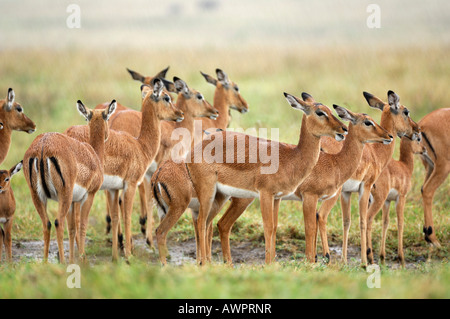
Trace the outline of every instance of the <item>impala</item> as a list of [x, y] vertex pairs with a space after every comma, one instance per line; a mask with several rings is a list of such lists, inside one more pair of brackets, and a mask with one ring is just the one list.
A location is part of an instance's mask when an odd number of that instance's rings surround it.
[[[330, 154], [321, 152], [318, 160], [312, 171], [297, 188], [293, 194], [282, 198], [284, 200], [298, 200], [303, 201], [303, 212], [305, 224], [306, 250], [306, 256], [309, 262], [314, 262], [315, 258], [315, 240], [317, 231], [316, 224], [316, 215], [317, 203], [336, 196], [343, 183], [354, 173], [360, 161], [365, 143], [380, 143], [389, 144], [394, 139], [386, 130], [381, 127], [368, 115], [354, 113], [340, 106], [334, 105], [334, 108], [341, 119], [349, 121], [348, 134], [342, 146], [342, 150], [336, 154]], [[218, 223], [224, 258], [225, 261], [231, 264], [231, 255], [229, 243], [229, 237], [231, 228], [236, 220], [244, 211], [246, 207], [239, 208], [230, 206]]]
[[74, 262], [75, 218], [73, 204], [79, 202], [81, 207], [81, 215], [79, 241], [80, 258], [85, 259], [84, 244], [89, 213], [95, 193], [100, 189], [103, 181], [103, 170], [105, 143], [109, 135], [107, 121], [114, 112], [116, 107], [116, 103], [114, 99], [106, 110], [88, 110], [81, 101], [77, 101], [77, 110], [88, 120], [87, 132], [89, 136], [88, 143], [82, 142], [60, 133], [45, 133], [38, 136], [32, 143], [24, 155], [24, 174], [31, 192], [31, 196], [35, 207], [42, 221], [44, 236], [44, 260], [48, 259], [51, 225], [46, 211], [48, 198], [59, 202], [57, 218], [54, 223], [56, 229], [59, 254], [59, 259], [61, 263], [65, 262], [63, 241], [65, 220], [68, 215], [70, 247], [70, 263]]
[[[286, 98], [293, 108], [300, 110], [304, 112], [299, 142], [297, 146], [266, 140], [252, 136], [233, 132], [219, 132], [212, 134], [211, 140], [219, 139], [219, 148], [222, 147], [223, 153], [220, 159], [211, 162], [209, 158], [201, 158], [200, 162], [195, 158], [195, 154], [204, 154], [204, 150], [209, 148], [210, 139], [196, 145], [187, 157], [190, 161], [186, 165], [199, 201], [200, 207], [197, 219], [199, 249], [200, 255], [196, 257], [201, 265], [207, 262], [206, 249], [206, 230], [211, 221], [209, 216], [214, 198], [219, 196], [225, 199], [232, 197], [255, 198], [259, 196], [264, 228], [266, 263], [271, 263], [275, 256], [275, 246], [273, 245], [276, 233], [279, 203], [282, 197], [292, 194], [298, 186], [311, 171], [319, 156], [320, 136], [334, 136], [339, 140], [343, 140], [347, 129], [337, 118], [333, 116], [329, 108], [320, 103], [303, 101], [289, 94], [285, 93]], [[278, 170], [270, 174], [264, 174], [264, 169], [267, 165], [258, 153], [256, 162], [249, 162], [250, 154], [254, 155], [258, 148], [266, 148], [268, 153], [279, 151]], [[230, 141], [245, 140], [245, 163], [237, 163], [237, 157], [241, 155], [235, 142], [228, 148]], [[234, 160], [231, 164], [227, 159], [227, 155], [230, 151], [234, 154]]]
[[[387, 165], [392, 157], [395, 146], [395, 140], [388, 145], [380, 144], [375, 144], [365, 145], [361, 160], [354, 174], [343, 184], [341, 194], [341, 204], [343, 220], [343, 243], [342, 258], [345, 263], [347, 259], [348, 234], [351, 222], [350, 205], [351, 194], [355, 192], [359, 193], [359, 207], [361, 242], [361, 262], [363, 266], [367, 266], [367, 212], [369, 204], [370, 190], [383, 170]], [[400, 104], [399, 96], [394, 91], [388, 91], [388, 103], [384, 102], [370, 93], [362, 92], [370, 107], [382, 110], [380, 126], [387, 130], [392, 136], [397, 136], [401, 137], [406, 136], [412, 137], [414, 132], [419, 133], [418, 125], [411, 120], [409, 110], [404, 106]], [[321, 206], [319, 212], [319, 222], [326, 219], [331, 209], [337, 200], [337, 195], [335, 197], [325, 201]], [[331, 149], [336, 150], [336, 145], [329, 147], [329, 144], [337, 144], [329, 139], [323, 139], [321, 146], [324, 150]], [[330, 256], [329, 248], [326, 242], [324, 244], [324, 256]], [[326, 238], [326, 234], [321, 234], [322, 238]], [[319, 230], [325, 229], [322, 225]]]
[[406, 201], [406, 197], [411, 188], [411, 180], [414, 167], [414, 154], [421, 154], [426, 155], [426, 151], [425, 147], [421, 145], [421, 138], [420, 134], [414, 134], [412, 140], [406, 136], [402, 137], [400, 145], [400, 155], [398, 161], [392, 159], [380, 175], [371, 191], [372, 197], [371, 203], [368, 212], [367, 235], [368, 251], [370, 251], [368, 258], [369, 263], [373, 263], [373, 259], [372, 236], [371, 238], [373, 220], [382, 207], [382, 216], [383, 224], [380, 258], [383, 264], [386, 256], [385, 247], [387, 230], [389, 223], [389, 209], [391, 201], [395, 201], [397, 215], [398, 235], [398, 259], [404, 268], [405, 262], [403, 248], [403, 236], [404, 210]]
[[8, 170], [0, 170], [0, 262], [1, 264], [3, 244], [4, 245], [8, 262], [12, 262], [12, 228], [14, 216], [16, 205], [13, 191], [11, 187], [11, 178], [22, 169], [22, 162], [20, 162]]
[[423, 164], [426, 169], [426, 175], [424, 183], [421, 190], [422, 195], [425, 223], [423, 229], [426, 241], [437, 247], [441, 246], [437, 239], [433, 222], [432, 211], [433, 198], [437, 189], [446, 179], [450, 172], [450, 140], [449, 142], [450, 130], [448, 124], [450, 120], [450, 108], [443, 108], [434, 111], [427, 115], [422, 119], [418, 123], [421, 129], [423, 138], [422, 142], [427, 151], [427, 156], [423, 155], [421, 156]]
[[[105, 144], [105, 158], [104, 179], [101, 189], [108, 190], [108, 199], [112, 222], [112, 239], [113, 245], [112, 250], [113, 260], [118, 260], [119, 194], [119, 190], [123, 190], [123, 208], [125, 235], [125, 257], [128, 258], [131, 254], [131, 216], [133, 200], [137, 186], [143, 182], [145, 173], [153, 160], [159, 146], [161, 131], [161, 120], [183, 121], [183, 113], [175, 108], [169, 95], [163, 91], [164, 85], [160, 79], [154, 79], [151, 86], [141, 85], [141, 93], [143, 97], [142, 108], [142, 118], [140, 134], [137, 138], [126, 132], [110, 131], [108, 140]], [[74, 126], [66, 130], [66, 134], [82, 141], [88, 139], [88, 132], [84, 126]]]

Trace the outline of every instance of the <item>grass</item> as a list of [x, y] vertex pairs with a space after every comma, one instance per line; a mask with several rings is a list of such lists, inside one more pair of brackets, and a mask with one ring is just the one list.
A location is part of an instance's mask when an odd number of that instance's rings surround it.
[[[242, 94], [250, 106], [250, 114], [241, 115], [234, 112], [230, 127], [280, 127], [279, 140], [295, 143], [298, 138], [301, 114], [291, 109], [282, 96], [284, 91], [297, 95], [307, 92], [326, 105], [340, 104], [354, 111], [368, 113], [376, 119], [380, 119], [380, 113], [368, 107], [361, 93], [365, 90], [385, 99], [389, 88], [400, 94], [402, 103], [409, 108], [413, 119], [417, 121], [432, 110], [446, 106], [449, 99], [450, 63], [447, 46], [423, 48], [416, 47], [390, 49], [344, 47], [332, 50], [307, 48], [273, 49], [196, 50], [178, 51], [151, 50], [147, 52], [123, 49], [114, 51], [64, 50], [59, 51], [31, 50], [6, 50], [0, 52], [0, 90], [15, 89], [16, 99], [24, 108], [26, 114], [36, 122], [38, 131], [32, 135], [15, 132], [9, 154], [2, 167], [8, 168], [21, 160], [28, 146], [38, 134], [50, 131], [63, 131], [69, 126], [84, 123], [74, 107], [78, 98], [91, 107], [114, 98], [125, 105], [139, 109], [139, 83], [131, 80], [125, 67], [150, 75], [170, 64], [169, 77], [178, 76], [212, 100], [214, 90], [199, 74], [199, 70], [213, 75], [216, 67], [222, 68], [240, 87]], [[216, 264], [203, 270], [190, 265], [160, 269], [157, 262], [148, 262], [149, 256], [144, 254], [135, 258], [132, 265], [103, 263], [82, 270], [82, 289], [69, 290], [64, 283], [67, 277], [64, 265], [45, 265], [25, 259], [8, 266], [0, 265], [0, 297], [64, 298], [88, 297], [99, 298], [138, 297], [161, 298], [290, 298], [313, 297], [449, 298], [448, 244], [449, 240], [450, 183], [448, 178], [436, 193], [433, 210], [436, 233], [444, 248], [434, 252], [430, 263], [422, 263], [428, 256], [428, 249], [422, 235], [423, 215], [420, 192], [425, 172], [420, 162], [416, 160], [412, 188], [406, 204], [404, 237], [406, 261], [415, 265], [414, 269], [400, 270], [382, 269], [382, 289], [367, 289], [365, 282], [367, 274], [357, 266], [321, 265], [311, 266], [303, 262], [304, 244], [303, 218], [300, 203], [282, 201], [276, 249], [285, 251], [293, 257], [270, 267], [246, 265], [233, 269]], [[42, 240], [41, 222], [34, 209], [24, 177], [20, 173], [12, 181], [17, 204], [13, 241]], [[111, 249], [105, 245], [104, 224], [105, 199], [103, 194], [98, 193], [90, 215], [88, 256], [100, 256], [108, 261]], [[231, 239], [232, 248], [237, 242], [248, 241], [260, 247], [264, 244], [258, 200], [236, 223]], [[169, 244], [194, 238], [189, 215], [185, 214], [170, 233]], [[331, 245], [339, 246], [342, 240], [340, 208], [335, 207], [329, 217], [328, 226]], [[354, 195], [352, 203], [352, 226], [350, 232], [350, 245], [359, 245], [359, 232], [356, 199]], [[391, 218], [387, 241], [387, 254], [392, 258], [396, 255], [397, 240], [395, 218]], [[379, 251], [381, 216], [377, 216], [374, 226], [374, 250]], [[55, 218], [57, 203], [49, 203], [50, 221]], [[138, 214], [134, 214], [133, 232], [139, 234]], [[139, 211], [137, 198], [133, 211]]]

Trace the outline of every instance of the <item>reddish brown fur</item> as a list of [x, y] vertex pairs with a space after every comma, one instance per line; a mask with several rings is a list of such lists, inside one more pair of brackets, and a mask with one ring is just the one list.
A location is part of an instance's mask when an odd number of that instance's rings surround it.
[[15, 95], [13, 90], [9, 88], [7, 95], [5, 99], [0, 100], [0, 118], [1, 122], [0, 137], [0, 165], [4, 161], [6, 157], [10, 147], [11, 141], [11, 135], [13, 130], [26, 132], [30, 134], [36, 130], [36, 126], [34, 122], [25, 115], [21, 106], [19, 103], [15, 102]]
[[2, 259], [2, 253], [3, 245], [5, 246], [7, 261], [12, 263], [12, 229], [16, 205], [13, 191], [10, 184], [12, 176], [18, 172], [19, 172], [22, 166], [21, 162], [14, 166], [9, 170], [0, 170], [0, 220], [3, 222], [0, 222], [0, 264]]

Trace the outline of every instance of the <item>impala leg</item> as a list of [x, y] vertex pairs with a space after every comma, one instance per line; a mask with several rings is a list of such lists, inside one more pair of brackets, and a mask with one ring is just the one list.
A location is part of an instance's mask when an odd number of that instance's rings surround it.
[[191, 210], [191, 213], [194, 230], [195, 237], [196, 243], [196, 257], [198, 261], [200, 258], [200, 249], [199, 244], [198, 225], [198, 216], [199, 212], [197, 211]]
[[131, 220], [133, 202], [136, 191], [136, 185], [128, 184], [124, 193], [123, 207], [124, 217], [123, 215], [124, 220], [125, 236], [125, 258], [129, 258], [131, 256], [132, 244]]
[[270, 264], [273, 259], [271, 255], [272, 249], [274, 224], [273, 226], [274, 219], [273, 214], [274, 205], [274, 201], [273, 194], [261, 192], [260, 195], [260, 204], [263, 222], [265, 242], [265, 263]]
[[147, 204], [146, 212], [147, 216], [145, 217], [146, 219], [145, 235], [147, 244], [152, 248], [154, 248], [153, 239], [153, 231], [155, 220], [154, 222], [153, 213], [153, 196], [151, 190], [151, 188], [149, 183], [145, 178], [144, 180], [148, 182], [147, 183], [146, 188], [145, 187], [147, 198], [146, 196], [147, 200], [146, 206]]
[[343, 232], [342, 255], [342, 261], [347, 264], [347, 257], [348, 237], [349, 231], [351, 224], [351, 193], [342, 192], [341, 197], [341, 208], [342, 214], [343, 228]]
[[404, 196], [400, 196], [397, 203], [396, 208], [397, 215], [398, 237], [398, 255], [399, 261], [404, 269], [405, 265], [405, 261], [403, 249], [403, 242], [404, 220], [404, 210], [406, 199], [406, 195]]
[[68, 194], [63, 194], [60, 197], [58, 213], [57, 218], [55, 221], [55, 225], [57, 237], [59, 257], [60, 264], [65, 264], [64, 247], [64, 242], [63, 244], [64, 236], [64, 227], [66, 218], [70, 208], [72, 204], [72, 193]]
[[118, 238], [119, 216], [119, 191], [117, 190], [111, 190], [109, 191], [109, 195], [108, 197], [110, 202], [109, 204], [111, 216], [112, 236], [112, 258], [113, 262], [118, 260]]
[[86, 200], [84, 202], [81, 207], [80, 229], [79, 244], [79, 252], [82, 262], [86, 262], [85, 249], [85, 241], [87, 229], [89, 215], [92, 205], [95, 194], [96, 193], [89, 193], [87, 196]]
[[361, 246], [361, 263], [365, 268], [367, 265], [367, 217], [368, 205], [370, 196], [370, 192], [372, 185], [368, 183], [363, 186], [363, 192], [360, 198], [359, 202], [360, 224]]
[[0, 265], [2, 260], [2, 256], [4, 241], [4, 236], [5, 236], [3, 228], [0, 225]]
[[246, 209], [253, 201], [255, 199], [250, 199], [232, 198], [230, 205], [222, 217], [217, 224], [220, 236], [221, 243], [224, 263], [232, 264], [231, 252], [230, 247], [229, 239], [232, 227], [236, 221]]
[[[6, 254], [7, 260], [10, 264], [12, 261], [12, 231], [13, 221], [14, 217], [11, 217], [4, 225], [4, 243]], [[0, 260], [1, 258], [1, 251], [0, 253]]]
[[424, 230], [425, 236], [425, 240], [431, 244], [436, 247], [440, 247], [440, 243], [437, 239], [434, 226], [432, 214], [432, 204], [435, 192], [440, 185], [444, 182], [447, 177], [449, 173], [450, 168], [446, 168], [445, 165], [439, 165], [437, 162], [433, 171], [422, 187], [422, 195], [424, 210], [425, 223]]
[[108, 190], [106, 190], [104, 191], [106, 198], [106, 235], [107, 235], [110, 233], [111, 229], [111, 222], [110, 205], [109, 207], [110, 199], [110, 194]]
[[307, 261], [312, 263], [316, 262], [315, 261], [316, 252], [314, 250], [315, 245], [314, 244], [315, 240], [317, 219], [316, 218], [316, 212], [318, 199], [316, 195], [304, 194], [303, 197], [303, 212], [305, 228], [305, 234], [306, 248], [305, 252]]
[[[72, 203], [69, 210], [67, 217], [68, 226], [69, 240], [69, 264], [74, 264], [75, 260], [75, 238], [78, 238], [77, 232], [76, 221], [76, 214], [75, 210], [74, 203]], [[80, 248], [79, 244], [79, 240], [77, 243], [78, 250]]]
[[216, 195], [207, 219], [207, 240], [206, 244], [207, 254], [208, 263], [212, 261], [212, 243], [213, 231], [213, 227], [212, 223], [214, 219], [223, 207], [228, 199], [229, 199], [229, 197], [219, 193], [220, 194], [216, 194]]
[[[141, 213], [140, 214], [139, 222], [141, 226], [141, 231], [144, 236], [146, 236], [146, 224], [148, 216], [147, 210], [148, 206], [147, 187], [151, 187], [150, 186], [145, 178], [142, 182], [138, 187], [140, 202]], [[151, 237], [151, 232], [149, 234]], [[152, 243], [152, 240], [149, 242]]]
[[386, 243], [387, 232], [389, 224], [389, 211], [390, 203], [389, 201], [385, 201], [383, 206], [382, 209], [382, 235], [380, 251], [380, 263], [385, 265], [385, 261], [386, 253], [385, 251]]
[[203, 197], [201, 200], [199, 195], [200, 204], [200, 208], [197, 220], [198, 236], [198, 252], [200, 255], [200, 259], [198, 259], [200, 265], [205, 265], [207, 261], [206, 240], [207, 242], [206, 232], [207, 220], [212, 204], [214, 196], [208, 197]]
[[[334, 197], [327, 200], [323, 202], [319, 210], [317, 222], [322, 244], [323, 251], [323, 255], [330, 263], [331, 259], [331, 256], [327, 238], [327, 219], [329, 214], [336, 203], [339, 197], [340, 190]], [[317, 235], [314, 237], [317, 238]], [[317, 234], [317, 229], [316, 232]]]
[[276, 257], [276, 235], [278, 223], [278, 216], [281, 199], [276, 199], [274, 200], [273, 213], [273, 230], [271, 248], [271, 261], [274, 261]]
[[72, 210], [74, 215], [75, 221], [75, 232], [76, 236], [75, 238], [78, 250], [79, 252], [80, 244], [80, 230], [79, 232], [80, 219], [81, 211], [80, 204], [79, 202], [75, 202], [74, 201]]
[[48, 218], [47, 211], [46, 212], [47, 207], [47, 203], [42, 203], [37, 194], [34, 190], [31, 190], [31, 195], [33, 203], [41, 219], [43, 228], [44, 250], [43, 262], [47, 262], [48, 260], [50, 241], [51, 224]]
[[386, 198], [387, 198], [388, 192], [385, 192], [386, 189], [389, 190], [389, 186], [383, 187], [377, 183], [377, 186], [372, 189], [373, 201], [370, 206], [367, 213], [367, 247], [368, 245], [367, 254], [368, 262], [373, 265], [374, 261], [374, 254], [373, 250], [372, 231], [373, 222], [375, 217], [382, 208]]

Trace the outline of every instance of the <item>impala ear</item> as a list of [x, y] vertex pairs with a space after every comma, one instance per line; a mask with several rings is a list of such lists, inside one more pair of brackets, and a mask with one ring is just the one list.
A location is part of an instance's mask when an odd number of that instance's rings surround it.
[[134, 71], [127, 68], [127, 70], [130, 74], [133, 79], [141, 82], [144, 83], [145, 79], [145, 76], [144, 76], [139, 73]]
[[11, 110], [14, 103], [15, 98], [15, 94], [13, 89], [9, 87], [6, 98], [6, 103], [4, 105], [4, 109], [9, 112]]
[[227, 74], [223, 71], [220, 69], [216, 69], [216, 73], [218, 81], [220, 81], [223, 85], [227, 85], [229, 84], [229, 80]]
[[152, 90], [150, 86], [146, 84], [142, 84], [140, 90], [141, 88], [141, 95], [142, 99], [145, 99], [146, 95], [150, 92], [152, 92]]
[[285, 98], [286, 98], [290, 105], [294, 108], [302, 111], [306, 114], [309, 115], [311, 111], [310, 106], [309, 104], [301, 100], [294, 96], [287, 93], [284, 93]]
[[156, 78], [152, 80], [152, 85], [153, 91], [152, 95], [156, 100], [160, 96], [162, 91], [164, 88], [164, 84], [161, 79], [157, 78]]
[[217, 85], [217, 80], [211, 76], [204, 73], [200, 71], [200, 72], [207, 82], [215, 86]]
[[80, 100], [78, 100], [77, 103], [77, 108], [79, 112], [86, 120], [86, 121], [90, 121], [90, 120], [92, 117], [92, 111], [88, 110]]
[[336, 111], [336, 112], [341, 119], [344, 120], [350, 121], [352, 124], [356, 124], [357, 120], [356, 116], [350, 111], [345, 108], [335, 104], [333, 104], [333, 106]]
[[183, 93], [184, 95], [189, 96], [190, 91], [187, 85], [184, 81], [177, 77], [174, 77], [173, 79], [177, 93]]
[[363, 92], [363, 94], [370, 107], [375, 108], [377, 108], [383, 111], [385, 103], [378, 98], [371, 94], [367, 92]]
[[158, 78], [164, 79], [165, 78], [167, 73], [169, 69], [169, 66], [167, 67], [166, 68], [162, 70], [153, 77]]
[[388, 94], [388, 102], [392, 111], [395, 113], [397, 113], [399, 108], [399, 103], [400, 99], [398, 95], [394, 92], [391, 90], [389, 90], [387, 94]]
[[310, 103], [314, 103], [316, 102], [314, 98], [309, 94], [305, 92], [304, 93], [303, 91], [302, 96], [303, 101]]
[[23, 161], [20, 161], [20, 162], [11, 168], [9, 172], [10, 176], [10, 178], [21, 170], [23, 166]]
[[163, 83], [167, 91], [174, 93], [177, 93], [177, 91], [174, 83], [163, 78], [160, 78], [160, 79]]
[[108, 121], [113, 113], [115, 112], [117, 107], [117, 103], [115, 99], [110, 103], [110, 104], [103, 112], [103, 119], [104, 117], [105, 121]]

